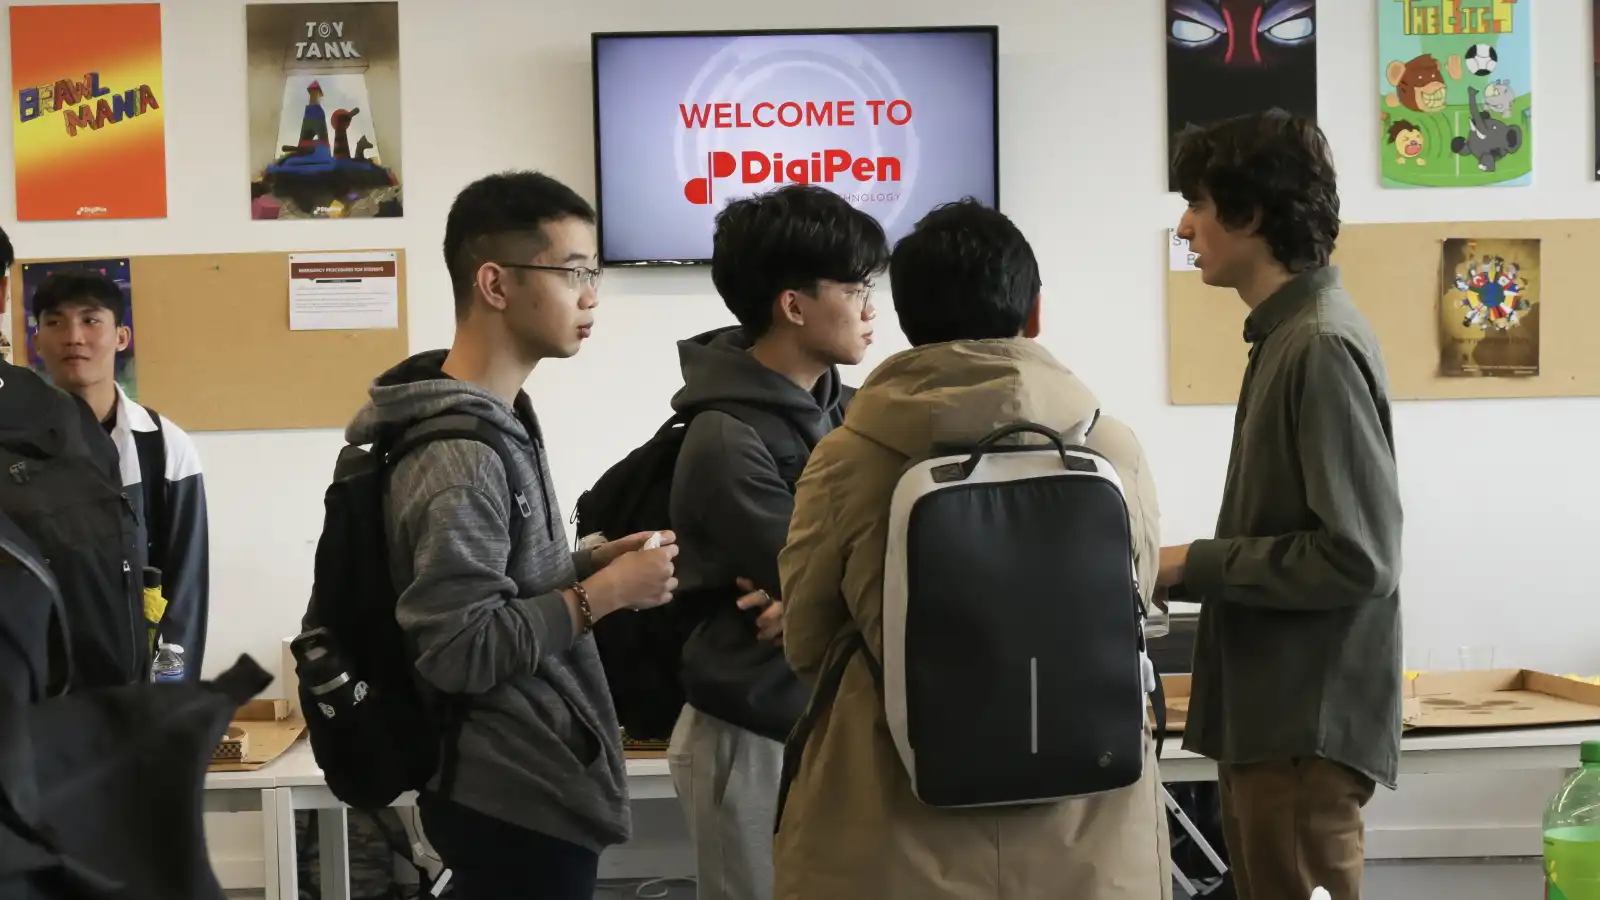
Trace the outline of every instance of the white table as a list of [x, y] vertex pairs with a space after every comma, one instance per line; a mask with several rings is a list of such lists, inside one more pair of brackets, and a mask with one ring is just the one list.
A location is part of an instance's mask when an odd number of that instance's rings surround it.
[[[211, 773], [206, 778], [207, 811], [243, 811], [259, 809], [263, 815], [263, 858], [266, 869], [266, 900], [298, 900], [294, 811], [315, 810], [317, 814], [323, 900], [349, 900], [347, 810], [327, 787], [304, 736], [274, 762], [253, 773]], [[1451, 733], [1402, 739], [1401, 776], [1452, 773], [1576, 769], [1580, 743], [1600, 740], [1600, 725]], [[1181, 735], [1168, 738], [1162, 752], [1161, 775], [1164, 782], [1207, 781], [1216, 779], [1215, 763], [1181, 749]], [[630, 796], [634, 799], [667, 799], [675, 796], [666, 759], [638, 759], [627, 762]], [[398, 799], [396, 806], [414, 805], [413, 794]]]

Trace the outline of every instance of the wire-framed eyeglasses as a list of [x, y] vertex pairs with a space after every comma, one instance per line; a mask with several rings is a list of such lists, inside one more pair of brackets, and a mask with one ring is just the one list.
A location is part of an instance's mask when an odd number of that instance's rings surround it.
[[506, 262], [496, 262], [495, 264], [506, 268], [566, 273], [568, 285], [572, 290], [580, 290], [586, 287], [597, 290], [603, 274], [603, 269], [578, 266], [553, 266]]

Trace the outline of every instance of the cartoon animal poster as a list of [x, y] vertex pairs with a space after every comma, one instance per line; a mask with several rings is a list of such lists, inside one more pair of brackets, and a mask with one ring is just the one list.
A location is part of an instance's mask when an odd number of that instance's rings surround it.
[[22, 221], [165, 218], [167, 198], [161, 8], [156, 2], [131, 4], [11, 6], [10, 11], [14, 169], [18, 220]]
[[[1276, 108], [1315, 119], [1317, 113], [1316, 0], [1164, 0], [1166, 9], [1168, 156], [1175, 146], [1177, 137], [1186, 127], [1207, 125], [1226, 118]], [[1177, 190], [1169, 174], [1169, 190]]]
[[26, 321], [24, 338], [27, 351], [28, 366], [48, 380], [48, 374], [36, 348], [36, 339], [42, 323], [34, 307], [34, 296], [41, 284], [52, 274], [63, 271], [83, 271], [96, 272], [109, 278], [121, 289], [123, 299], [117, 329], [125, 330], [126, 346], [116, 352], [114, 363], [115, 379], [132, 400], [138, 401], [138, 383], [136, 367], [134, 337], [134, 312], [131, 288], [131, 261], [126, 258], [47, 262], [29, 262], [21, 264], [22, 303]]
[[1529, 0], [1378, 0], [1379, 53], [1380, 169], [1384, 187], [1458, 187], [1529, 184], [1532, 178], [1531, 111], [1532, 50]]
[[346, 3], [252, 4], [246, 7], [252, 219], [327, 219], [402, 216], [399, 26], [397, 2]]
[[1440, 334], [1440, 375], [1451, 377], [1498, 376], [1526, 376], [1539, 374], [1540, 359], [1541, 273], [1539, 239], [1447, 239], [1442, 247], [1441, 296], [1438, 310]]

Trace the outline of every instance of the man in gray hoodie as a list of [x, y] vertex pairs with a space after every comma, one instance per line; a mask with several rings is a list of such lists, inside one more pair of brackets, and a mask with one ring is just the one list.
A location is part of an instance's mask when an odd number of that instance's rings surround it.
[[[552, 489], [543, 436], [523, 386], [541, 360], [572, 357], [593, 328], [598, 278], [593, 208], [568, 187], [540, 173], [507, 173], [483, 178], [461, 191], [447, 217], [444, 251], [454, 290], [456, 330], [451, 349], [416, 355], [380, 376], [346, 434], [357, 445], [445, 413], [470, 413], [499, 429], [518, 464], [510, 480], [496, 451], [478, 441], [434, 441], [406, 456], [394, 469], [385, 503], [399, 622], [416, 649], [418, 674], [434, 691], [467, 699], [452, 788], [442, 795], [437, 774], [419, 800], [423, 826], [466, 900], [529, 896], [588, 900], [593, 894], [600, 850], [630, 838], [630, 818], [620, 731], [591, 632], [594, 622], [615, 610], [653, 607], [668, 601], [675, 587], [673, 534], [662, 532], [660, 548], [649, 547], [649, 534], [632, 535], [584, 552], [572, 553]], [[526, 487], [513, 500], [509, 481]]]
[[[714, 404], [737, 404], [785, 421], [799, 440], [793, 448], [775, 452], [750, 423], [719, 409], [700, 411], [689, 424], [677, 459], [670, 501], [672, 523], [684, 549], [680, 563], [685, 603], [721, 593], [757, 617], [757, 639], [780, 644], [783, 619], [777, 561], [789, 528], [794, 485], [811, 447], [841, 423], [853, 389], [843, 385], [837, 366], [859, 364], [873, 339], [872, 277], [887, 267], [889, 250], [882, 226], [832, 191], [799, 183], [729, 204], [716, 218], [711, 279], [738, 324], [679, 342], [684, 386], [672, 400], [676, 412], [699, 410]], [[772, 840], [783, 745], [685, 705], [669, 744], [669, 765], [697, 850], [699, 900], [770, 900], [773, 891]], [[750, 592], [735, 601], [735, 581]]]

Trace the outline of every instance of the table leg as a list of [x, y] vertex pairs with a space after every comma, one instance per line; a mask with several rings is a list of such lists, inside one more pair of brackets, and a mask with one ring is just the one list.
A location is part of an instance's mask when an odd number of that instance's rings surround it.
[[279, 884], [279, 858], [278, 833], [276, 821], [277, 795], [275, 789], [261, 790], [262, 856], [264, 870], [263, 890], [265, 900], [280, 900]]
[[275, 897], [279, 900], [299, 900], [298, 879], [298, 853], [292, 796], [289, 788], [276, 788], [263, 793], [263, 808], [264, 830], [273, 834], [267, 841], [275, 844], [276, 876], [274, 880], [269, 868], [268, 887], [265, 896], [270, 899]]
[[319, 837], [321, 900], [350, 900], [350, 881], [348, 843], [348, 808], [341, 805], [337, 807], [317, 810], [317, 830]]

